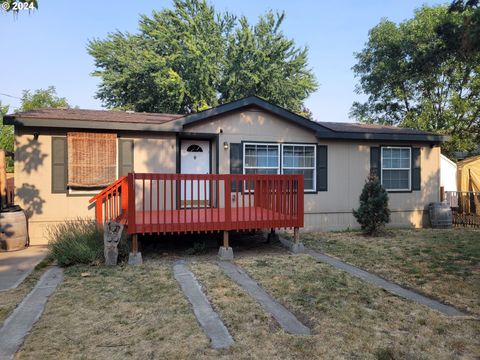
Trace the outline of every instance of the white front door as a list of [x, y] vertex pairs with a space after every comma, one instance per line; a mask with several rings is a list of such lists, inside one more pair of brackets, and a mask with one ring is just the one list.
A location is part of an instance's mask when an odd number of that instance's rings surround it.
[[[210, 145], [209, 141], [185, 140], [181, 140], [181, 160], [181, 174], [210, 174]], [[188, 180], [181, 183], [181, 194], [182, 206], [184, 206], [186, 200], [187, 207], [197, 207], [199, 202], [201, 207], [207, 205], [209, 197], [209, 181], [204, 181]]]

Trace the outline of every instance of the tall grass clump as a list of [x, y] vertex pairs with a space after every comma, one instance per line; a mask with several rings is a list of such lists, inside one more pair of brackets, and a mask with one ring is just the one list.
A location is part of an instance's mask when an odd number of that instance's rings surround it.
[[48, 229], [48, 234], [50, 257], [54, 260], [61, 266], [68, 266], [78, 264], [91, 264], [103, 262], [103, 234], [102, 230], [97, 228], [95, 221], [87, 219], [76, 219], [78, 220], [69, 221], [53, 226]]

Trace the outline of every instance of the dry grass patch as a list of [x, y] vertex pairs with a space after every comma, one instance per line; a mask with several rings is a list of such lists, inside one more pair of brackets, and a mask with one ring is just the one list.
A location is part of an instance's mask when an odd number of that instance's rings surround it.
[[[17, 355], [18, 359], [146, 359], [182, 359], [215, 356], [218, 352], [209, 348], [209, 341], [199, 327], [189, 304], [182, 294], [172, 274], [171, 264], [158, 261], [150, 261], [141, 267], [117, 267], [113, 268], [77, 266], [66, 269], [64, 281], [51, 297], [41, 318], [35, 325], [30, 335]], [[84, 272], [90, 273], [89, 277], [81, 277]]]
[[367, 237], [358, 232], [343, 232], [307, 233], [302, 235], [302, 241], [308, 246], [336, 257], [406, 286], [416, 289], [424, 293], [476, 314], [480, 314], [480, 230], [462, 229], [454, 229], [444, 230], [432, 229], [410, 230], [390, 230], [387, 235], [378, 237]]
[[222, 356], [228, 359], [313, 359], [318, 357], [317, 348], [323, 344], [316, 344], [318, 338], [306, 336], [295, 336], [287, 334], [267, 312], [239, 286], [228, 278], [216, 264], [209, 262], [195, 262], [189, 265], [201, 283], [211, 303], [229, 330], [236, 343]]
[[[292, 358], [314, 358], [411, 359], [434, 359], [473, 358], [480, 353], [480, 345], [478, 335], [480, 331], [480, 322], [472, 319], [452, 319], [419, 305], [403, 300], [347, 274], [317, 261], [307, 255], [246, 258], [236, 261], [273, 296], [302, 319], [306, 319], [312, 325], [313, 337], [303, 340], [302, 348], [287, 354]], [[282, 338], [264, 340], [276, 341], [278, 348], [293, 351], [294, 347], [286, 347]]]
[[23, 299], [32, 289], [36, 284], [46, 269], [50, 262], [43, 260], [35, 268], [24, 280], [17, 288], [0, 292], [0, 328], [4, 321], [11, 313], [16, 307]]

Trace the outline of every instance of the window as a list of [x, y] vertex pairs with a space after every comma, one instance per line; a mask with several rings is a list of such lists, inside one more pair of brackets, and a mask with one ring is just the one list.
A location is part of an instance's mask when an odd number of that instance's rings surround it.
[[67, 133], [68, 177], [68, 187], [73, 188], [100, 188], [110, 185], [117, 177], [117, 138], [116, 134], [110, 133], [69, 132]]
[[316, 191], [316, 145], [288, 144], [281, 145], [281, 157], [280, 154], [280, 144], [244, 143], [243, 161], [245, 174], [304, 174], [304, 187], [305, 191]]
[[282, 174], [304, 174], [304, 189], [307, 191], [315, 191], [316, 187], [316, 156], [315, 145], [282, 145]]
[[244, 143], [244, 174], [280, 174], [279, 157], [279, 144], [264, 144]]
[[381, 147], [381, 181], [385, 189], [392, 191], [411, 191], [411, 148], [407, 147]]
[[189, 146], [186, 151], [189, 152], [203, 152], [203, 150], [199, 145], [193, 144]]

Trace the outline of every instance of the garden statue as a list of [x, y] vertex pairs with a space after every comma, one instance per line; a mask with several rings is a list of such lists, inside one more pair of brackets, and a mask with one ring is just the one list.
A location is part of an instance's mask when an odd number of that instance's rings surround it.
[[104, 249], [105, 265], [109, 266], [113, 266], [117, 264], [118, 254], [118, 246], [122, 233], [124, 226], [117, 222], [113, 221], [109, 221], [104, 228]]

